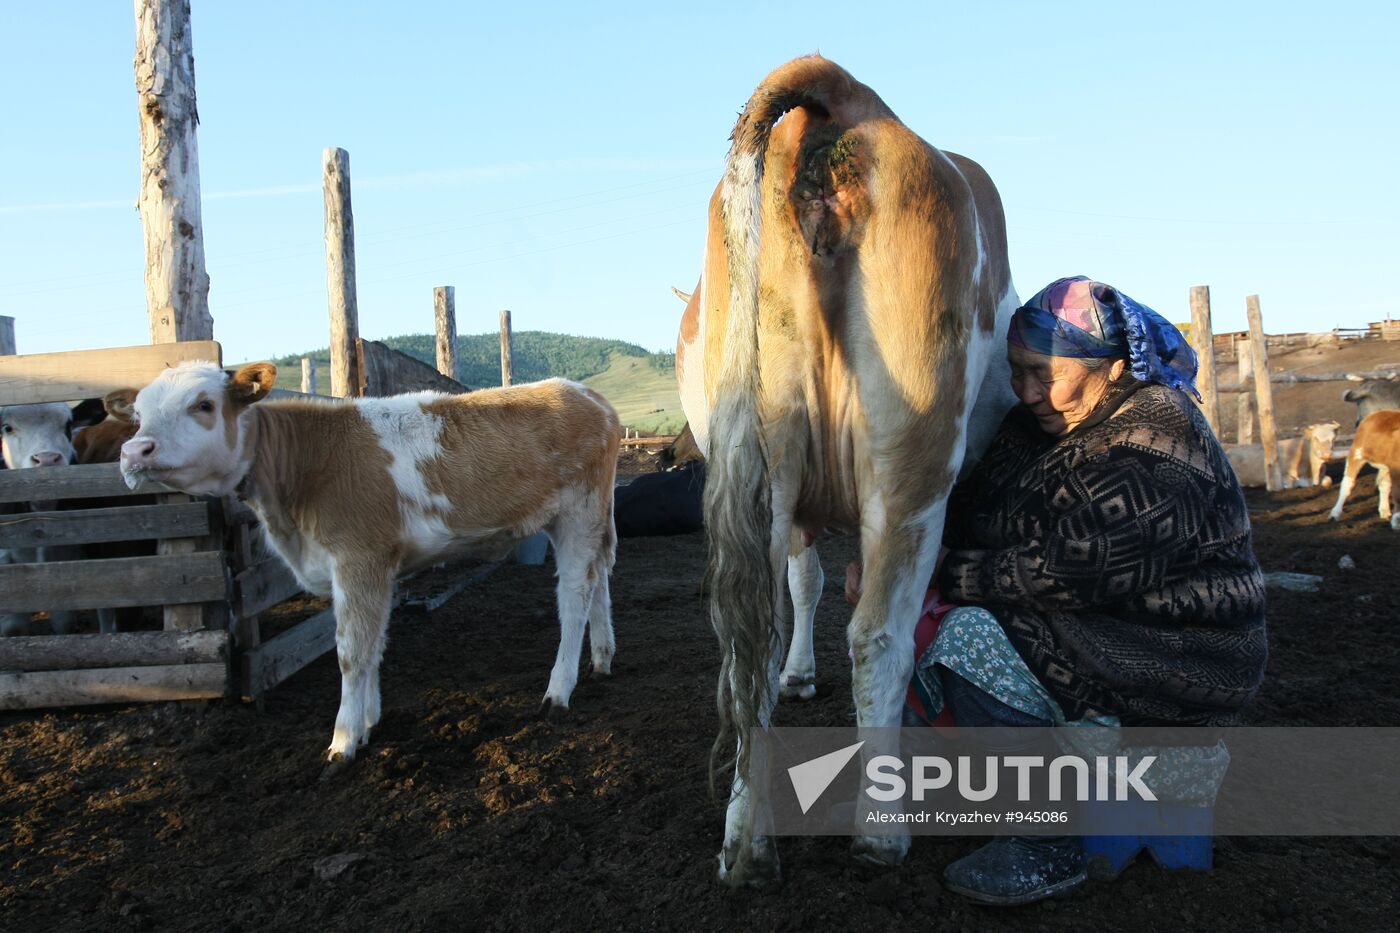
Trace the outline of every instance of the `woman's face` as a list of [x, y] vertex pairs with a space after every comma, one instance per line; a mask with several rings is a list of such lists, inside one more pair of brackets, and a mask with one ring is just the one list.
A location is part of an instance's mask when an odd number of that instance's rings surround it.
[[1075, 359], [1041, 354], [1019, 347], [1008, 347], [1012, 389], [1036, 418], [1042, 430], [1053, 436], [1064, 436], [1085, 420], [1103, 398], [1111, 382], [1119, 377], [1125, 367], [1125, 361], [1120, 359], [1092, 371]]

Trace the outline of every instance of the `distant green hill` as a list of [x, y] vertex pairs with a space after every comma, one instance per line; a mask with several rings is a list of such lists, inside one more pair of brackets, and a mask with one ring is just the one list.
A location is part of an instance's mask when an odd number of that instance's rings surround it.
[[[558, 376], [582, 382], [603, 394], [617, 408], [625, 426], [645, 433], [675, 433], [684, 425], [674, 373], [674, 353], [650, 353], [642, 347], [623, 341], [524, 330], [513, 335], [513, 379], [520, 383]], [[498, 333], [458, 336], [457, 347], [457, 379], [474, 389], [500, 385], [500, 354]], [[324, 394], [329, 386], [329, 349], [325, 348], [275, 359], [278, 370], [278, 388], [300, 390], [300, 358], [309, 357], [316, 361], [318, 389]], [[434, 336], [422, 334], [386, 338], [381, 343], [435, 366]]]
[[617, 411], [624, 425], [645, 434], [677, 434], [687, 421], [681, 407], [672, 354], [653, 354], [643, 358], [615, 353], [609, 367], [602, 372], [585, 378], [584, 383], [607, 398]]

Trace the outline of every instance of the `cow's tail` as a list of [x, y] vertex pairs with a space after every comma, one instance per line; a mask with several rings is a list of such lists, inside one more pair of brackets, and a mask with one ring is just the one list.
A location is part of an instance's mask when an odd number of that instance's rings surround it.
[[736, 123], [727, 160], [721, 201], [730, 290], [723, 359], [709, 423], [709, 445], [704, 512], [709, 548], [707, 576], [711, 617], [723, 658], [716, 691], [720, 728], [711, 753], [710, 788], [715, 793], [717, 773], [733, 765], [742, 773], [747, 768], [749, 735], [772, 700], [769, 666], [781, 651], [782, 634], [774, 611], [778, 580], [772, 558], [773, 517], [768, 457], [760, 428], [759, 303], [759, 256], [763, 167], [772, 127], [784, 113], [800, 105], [830, 116], [854, 103], [858, 117], [892, 115], [877, 97], [838, 66], [816, 55], [792, 61], [770, 74], [752, 96]]

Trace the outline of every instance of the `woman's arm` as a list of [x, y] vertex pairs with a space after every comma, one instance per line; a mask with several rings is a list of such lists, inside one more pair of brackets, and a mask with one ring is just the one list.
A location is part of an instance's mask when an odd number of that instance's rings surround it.
[[1214, 499], [1214, 483], [1175, 460], [1147, 451], [1114, 447], [1107, 459], [1076, 469], [1052, 498], [1057, 517], [1045, 536], [998, 550], [954, 550], [947, 558], [937, 579], [944, 597], [955, 602], [983, 605], [1008, 604], [1036, 608], [1076, 609], [1118, 603], [1140, 592], [1161, 588], [1178, 556], [1192, 547]]

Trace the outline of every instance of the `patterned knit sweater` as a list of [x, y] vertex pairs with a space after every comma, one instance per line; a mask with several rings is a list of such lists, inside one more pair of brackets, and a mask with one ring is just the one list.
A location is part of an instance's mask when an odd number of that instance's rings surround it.
[[1177, 724], [1229, 725], [1260, 685], [1267, 655], [1263, 577], [1252, 551], [1249, 520], [1242, 490], [1221, 448], [1196, 406], [1181, 391], [1130, 380], [1116, 385], [1088, 420], [1062, 439], [1045, 435], [1024, 406], [1014, 408], [971, 479], [954, 492], [944, 541], [951, 549], [938, 578], [939, 589], [953, 602], [986, 607], [999, 619], [1024, 660], [1062, 705], [1069, 720], [1100, 712], [1119, 716], [1124, 725]]

